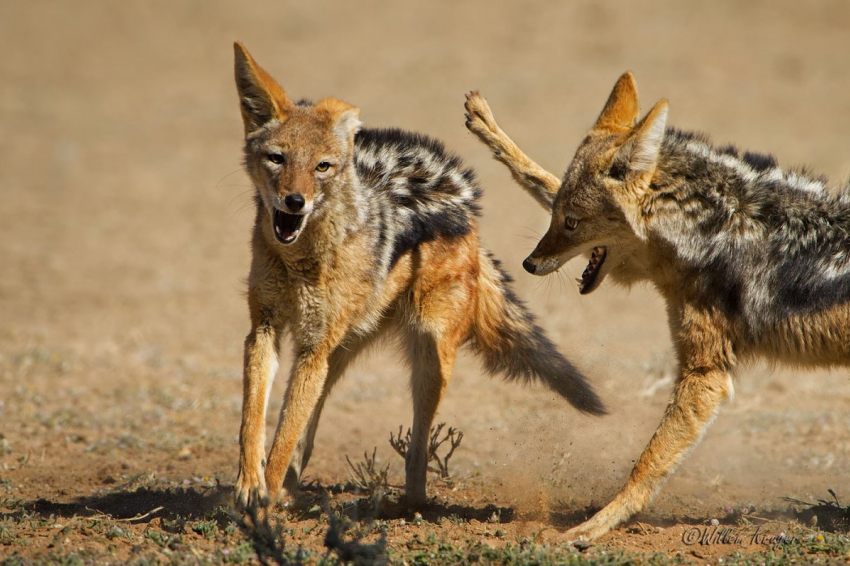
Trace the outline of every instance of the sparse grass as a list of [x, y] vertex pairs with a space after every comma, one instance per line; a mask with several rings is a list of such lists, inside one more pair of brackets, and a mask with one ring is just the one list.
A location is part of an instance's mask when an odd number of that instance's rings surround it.
[[[696, 560], [694, 556], [677, 552], [667, 553], [659, 552], [649, 553], [628, 551], [610, 547], [606, 545], [592, 546], [584, 553], [566, 545], [536, 544], [531, 537], [508, 542], [501, 546], [493, 546], [479, 540], [467, 539], [461, 543], [433, 535], [422, 537], [415, 536], [390, 551], [392, 562], [422, 565], [464, 565], [468, 564], [487, 565], [508, 564], [512, 565], [529, 564], [544, 566], [559, 564], [581, 566], [606, 566], [636, 564], [650, 566], [671, 566], [685, 564], [706, 563], [706, 559]], [[776, 566], [774, 565], [848, 562], [849, 541], [845, 535], [825, 535], [818, 539], [816, 535], [807, 535], [794, 542], [760, 552], [748, 553], [734, 552], [709, 560], [711, 563], [736, 566], [753, 565]]]
[[508, 542], [500, 546], [493, 546], [481, 541], [468, 539], [461, 543], [450, 541], [438, 536], [428, 536], [423, 539], [419, 537], [415, 537], [404, 544], [405, 551], [401, 557], [393, 554], [394, 563], [399, 557], [398, 563], [404, 563], [420, 565], [465, 565], [469, 564], [484, 565], [537, 565], [541, 566], [558, 565], [618, 565], [635, 564], [658, 565], [691, 564], [689, 560], [657, 554], [634, 553], [602, 550], [591, 554], [582, 554], [575, 549], [564, 545], [538, 545], [526, 538], [518, 541]]
[[[343, 493], [344, 501], [328, 502], [327, 492], [318, 512], [302, 518], [263, 515], [256, 511], [241, 516], [220, 505], [200, 514], [170, 513], [143, 521], [119, 519], [104, 514], [61, 516], [16, 511], [0, 518], [0, 565], [21, 565], [105, 563], [118, 564], [312, 564], [507, 565], [534, 564], [544, 566], [557, 564], [598, 566], [633, 564], [667, 566], [707, 562], [687, 552], [662, 552], [649, 553], [625, 551], [604, 542], [590, 546], [583, 552], [569, 545], [544, 543], [536, 532], [518, 539], [510, 523], [495, 525], [482, 521], [473, 524], [454, 513], [426, 520], [352, 518], [351, 509], [368, 498]], [[722, 556], [724, 565], [763, 564], [767, 565], [847, 562], [850, 556], [850, 539], [843, 533], [823, 532], [801, 523], [782, 524], [787, 542], [746, 553], [732, 552]], [[831, 508], [840, 506], [837, 499], [816, 504]], [[33, 555], [33, 544], [44, 550]]]
[[0, 456], [4, 456], [8, 454], [11, 454], [12, 450], [12, 446], [5, 437], [4, 433], [0, 433]]
[[817, 532], [797, 523], [788, 524], [785, 532], [788, 542], [781, 543], [762, 551], [746, 555], [739, 552], [735, 552], [724, 558], [724, 564], [733, 566], [755, 564], [763, 564], [767, 566], [791, 564], [830, 563], [850, 563], [850, 539], [844, 534]]
[[[77, 410], [45, 407], [31, 413], [45, 421], [35, 427], [71, 428], [61, 433], [69, 451], [84, 452], [88, 445], [106, 439], [96, 450], [165, 450], [180, 472], [161, 469], [155, 474], [138, 465], [116, 466], [104, 473], [106, 487], [70, 504], [35, 498], [22, 489], [26, 482], [0, 477], [0, 527], [0, 565], [61, 564], [320, 564], [559, 564], [590, 565], [640, 564], [665, 566], [707, 562], [686, 550], [649, 553], [626, 551], [603, 542], [584, 550], [544, 542], [547, 536], [525, 535], [510, 507], [483, 506], [473, 487], [452, 478], [450, 462], [464, 435], [442, 423], [429, 433], [430, 473], [452, 482], [435, 481], [429, 489], [440, 496], [415, 515], [400, 506], [388, 478], [390, 466], [378, 464], [376, 449], [359, 460], [348, 459], [353, 490], [337, 486], [308, 490], [305, 501], [281, 514], [255, 518], [235, 516], [226, 503], [232, 476], [206, 477], [202, 468], [185, 468], [200, 451], [199, 438], [212, 444], [225, 441], [201, 431], [190, 439], [176, 435], [168, 438], [168, 419], [149, 413], [160, 429], [128, 428], [125, 436], [76, 430], [90, 418]], [[836, 493], [822, 499], [794, 500], [796, 523], [787, 524], [787, 509], [781, 526], [770, 532], [784, 531], [794, 539], [775, 547], [761, 546], [723, 554], [714, 547], [710, 562], [723, 558], [723, 565], [850, 562], [850, 541], [844, 533], [850, 526], [850, 510]], [[763, 524], [762, 515], [774, 522], [776, 517], [747, 503], [734, 505], [718, 517], [724, 523], [750, 531]], [[20, 435], [10, 434], [3, 465], [38, 465], [40, 449], [24, 451]], [[394, 450], [404, 457], [411, 437], [400, 429], [391, 439]], [[156, 400], [168, 404], [167, 411], [192, 409], [175, 395]], [[551, 472], [556, 477], [571, 458], [565, 452]], [[191, 458], [181, 459], [178, 454], [186, 446], [192, 447]], [[642, 534], [628, 534], [632, 543]]]
[[0, 545], [5, 546], [9, 546], [15, 544], [18, 538], [18, 530], [16, 522], [10, 517], [5, 517], [0, 523]]

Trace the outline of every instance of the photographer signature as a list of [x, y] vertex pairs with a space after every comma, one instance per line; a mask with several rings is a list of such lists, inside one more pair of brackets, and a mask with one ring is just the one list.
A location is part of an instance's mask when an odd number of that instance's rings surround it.
[[762, 531], [760, 526], [753, 531], [733, 527], [713, 526], [694, 526], [688, 528], [683, 532], [682, 541], [686, 546], [701, 545], [705, 546], [714, 545], [759, 545], [777, 547], [784, 544], [799, 542], [799, 537], [787, 535], [784, 531], [777, 534], [772, 534]]

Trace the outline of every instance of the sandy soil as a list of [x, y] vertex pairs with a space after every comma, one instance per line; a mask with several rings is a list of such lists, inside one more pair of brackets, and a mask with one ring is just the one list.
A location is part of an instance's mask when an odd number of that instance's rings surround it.
[[[465, 440], [450, 464], [466, 487], [444, 495], [453, 503], [510, 508], [512, 534], [576, 523], [584, 507], [602, 505], [616, 492], [657, 424], [668, 396], [673, 367], [663, 302], [652, 289], [605, 287], [581, 298], [572, 282], [584, 266], [570, 263], [562, 277], [539, 279], [524, 274], [519, 265], [547, 224], [547, 215], [513, 184], [508, 174], [463, 127], [463, 92], [478, 88], [486, 95], [500, 122], [532, 157], [560, 174], [620, 72], [633, 70], [646, 108], [660, 97], [669, 97], [671, 125], [710, 132], [715, 140], [775, 154], [784, 165], [807, 164], [839, 183], [850, 174], [849, 6], [841, 2], [647, 2], [404, 3], [126, 2], [57, 3], [36, 1], [0, 3], [0, 291], [0, 494], [9, 501], [78, 502], [147, 474], [181, 485], [232, 484], [236, 474], [242, 340], [249, 326], [244, 296], [253, 191], [240, 168], [242, 130], [232, 78], [232, 41], [239, 38], [294, 97], [336, 96], [359, 106], [365, 124], [422, 131], [442, 139], [478, 171], [484, 191], [483, 239], [516, 277], [516, 287], [563, 350], [590, 375], [612, 412], [606, 419], [584, 418], [540, 388], [518, 388], [484, 376], [472, 356], [462, 356], [438, 419], [464, 431]], [[682, 549], [680, 520], [706, 521], [730, 507], [780, 508], [786, 495], [808, 500], [825, 497], [829, 487], [850, 498], [850, 386], [845, 371], [816, 372], [758, 366], [742, 369], [735, 398], [642, 519], [667, 528], [653, 537], [623, 528], [606, 542], [668, 553]], [[308, 476], [327, 485], [346, 481], [346, 454], [355, 457], [374, 447], [398, 484], [404, 468], [386, 438], [411, 418], [406, 372], [389, 348], [381, 348], [350, 372], [327, 404]], [[275, 383], [274, 399], [282, 397], [285, 374]], [[20, 550], [0, 544], [0, 557]]]

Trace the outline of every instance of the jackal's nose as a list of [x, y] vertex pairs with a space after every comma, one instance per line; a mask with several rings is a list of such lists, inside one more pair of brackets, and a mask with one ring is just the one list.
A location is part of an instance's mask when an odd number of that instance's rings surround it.
[[304, 197], [300, 194], [296, 193], [292, 193], [287, 195], [284, 199], [285, 205], [293, 212], [297, 212], [301, 210], [305, 205], [305, 201]]
[[536, 266], [531, 262], [529, 258], [527, 258], [523, 261], [522, 265], [524, 269], [528, 272], [532, 274], [535, 274], [536, 270]]

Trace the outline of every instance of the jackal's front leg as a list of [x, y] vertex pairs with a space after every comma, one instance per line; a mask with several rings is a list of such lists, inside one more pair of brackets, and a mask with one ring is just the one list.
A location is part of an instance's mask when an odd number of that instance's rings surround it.
[[673, 472], [687, 453], [696, 445], [715, 416], [722, 401], [730, 395], [731, 378], [729, 374], [718, 369], [700, 368], [684, 374], [677, 384], [672, 399], [658, 428], [633, 469], [625, 486], [613, 500], [589, 520], [567, 532], [566, 536], [572, 541], [581, 538], [592, 540], [604, 534], [644, 508], [669, 475]]
[[279, 345], [278, 331], [269, 325], [261, 324], [252, 329], [245, 342], [244, 363], [242, 421], [240, 431], [240, 452], [239, 471], [236, 484], [235, 495], [237, 505], [243, 508], [256, 505], [267, 505], [268, 495], [264, 479], [265, 421], [269, 390], [278, 367]]
[[300, 439], [305, 432], [313, 414], [319, 404], [328, 374], [328, 361], [330, 348], [320, 347], [312, 351], [300, 353], [297, 359], [285, 394], [283, 407], [265, 472], [265, 480], [271, 501], [275, 501], [280, 493], [285, 475]]
[[494, 157], [506, 165], [517, 182], [530, 193], [545, 210], [551, 211], [555, 196], [560, 188], [560, 180], [528, 157], [497, 124], [490, 108], [483, 96], [477, 90], [466, 95], [466, 127], [494, 152]]
[[309, 422], [296, 447], [290, 462], [284, 481], [285, 488], [291, 493], [298, 489], [302, 473], [310, 459], [321, 413], [330, 391], [343, 375], [349, 364], [355, 360], [358, 355], [378, 338], [387, 327], [387, 325], [368, 335], [358, 334], [350, 337], [335, 349], [329, 360], [327, 377], [319, 400], [313, 411]]

